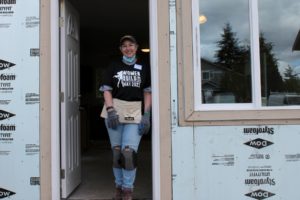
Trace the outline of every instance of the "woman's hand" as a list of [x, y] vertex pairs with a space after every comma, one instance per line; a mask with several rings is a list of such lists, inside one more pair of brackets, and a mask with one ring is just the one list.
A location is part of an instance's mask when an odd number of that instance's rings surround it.
[[108, 127], [113, 129], [117, 129], [118, 125], [120, 124], [119, 120], [119, 116], [116, 111], [116, 110], [112, 107], [108, 109], [107, 112], [107, 123]]
[[148, 111], [147, 113], [146, 111], [142, 117], [141, 122], [140, 122], [138, 127], [139, 131], [139, 135], [143, 135], [148, 133], [150, 128], [150, 112]]

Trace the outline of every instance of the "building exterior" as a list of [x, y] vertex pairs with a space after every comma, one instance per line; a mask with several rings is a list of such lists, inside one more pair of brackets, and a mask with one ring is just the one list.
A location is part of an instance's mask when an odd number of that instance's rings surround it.
[[[152, 150], [153, 158], [153, 200], [184, 199], [206, 200], [229, 199], [237, 200], [246, 199], [282, 199], [295, 200], [300, 198], [297, 188], [300, 165], [300, 125], [300, 108], [297, 99], [292, 103], [273, 106], [267, 103], [272, 94], [291, 95], [299, 95], [299, 78], [296, 72], [300, 64], [299, 41], [299, 15], [300, 5], [297, 0], [280, 1], [236, 0], [226, 1], [216, 0], [150, 0], [149, 9], [153, 102]], [[72, 10], [59, 10], [68, 6], [68, 0], [0, 0], [0, 27], [2, 47], [0, 57], [0, 106], [0, 148], [1, 164], [0, 199], [29, 199], [56, 200], [61, 198], [60, 189], [71, 190], [78, 179], [75, 171], [64, 171], [65, 176], [71, 176], [61, 181], [61, 163], [68, 159], [68, 136], [60, 139], [60, 132], [72, 130], [78, 134], [76, 121], [69, 125], [68, 118], [77, 107], [78, 94], [78, 68], [67, 69], [69, 58], [77, 68], [80, 62], [76, 60], [79, 37], [77, 19]], [[214, 71], [216, 80], [210, 79], [206, 74], [210, 71]], [[61, 74], [64, 78], [61, 85], [59, 83]], [[210, 93], [210, 99], [205, 96], [211, 91], [218, 91]], [[65, 123], [59, 122], [60, 118], [66, 119]], [[73, 48], [72, 54], [66, 50]], [[229, 95], [224, 98], [220, 93]]]

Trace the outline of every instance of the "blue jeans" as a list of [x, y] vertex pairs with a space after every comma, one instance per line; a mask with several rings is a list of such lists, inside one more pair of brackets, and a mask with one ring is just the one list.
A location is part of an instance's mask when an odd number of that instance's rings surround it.
[[[138, 151], [138, 147], [142, 136], [138, 134], [138, 124], [124, 124], [122, 123], [115, 129], [108, 128], [106, 119], [105, 121], [109, 136], [111, 145], [112, 148], [117, 146], [121, 146], [121, 150], [128, 146], [137, 152]], [[136, 173], [136, 169], [132, 170], [127, 170], [120, 168], [114, 168], [113, 166], [113, 173], [115, 178], [115, 182], [116, 186], [124, 188], [133, 188], [133, 186], [135, 179]]]

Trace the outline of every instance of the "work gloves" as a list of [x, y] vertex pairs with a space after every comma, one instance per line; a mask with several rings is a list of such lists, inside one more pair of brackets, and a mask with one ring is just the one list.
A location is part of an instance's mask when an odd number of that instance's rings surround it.
[[[120, 123], [119, 120], [119, 116], [116, 111], [113, 107], [112, 107], [107, 110], [107, 124], [108, 128], [114, 129], [118, 129], [117, 128]], [[150, 128], [150, 112], [145, 112], [141, 119], [140, 124], [139, 122], [138, 127], [139, 135], [143, 135], [148, 133]]]
[[141, 120], [138, 127], [139, 133], [140, 135], [147, 134], [149, 132], [150, 126], [150, 112], [145, 112], [141, 119]]
[[118, 125], [120, 124], [119, 120], [119, 116], [117, 114], [116, 110], [112, 107], [108, 109], [107, 112], [107, 122], [108, 128], [117, 129]]

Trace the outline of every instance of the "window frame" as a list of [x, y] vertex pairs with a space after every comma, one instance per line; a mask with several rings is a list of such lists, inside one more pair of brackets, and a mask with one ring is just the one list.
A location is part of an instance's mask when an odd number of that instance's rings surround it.
[[[260, 70], [259, 34], [258, 11], [258, 4], [257, 0], [249, 1], [250, 36], [251, 46], [251, 57], [252, 89], [253, 103], [244, 103], [224, 104], [201, 104], [202, 99], [201, 96], [201, 69], [199, 60], [201, 54], [200, 49], [200, 39], [199, 26], [196, 20], [199, 14], [198, 0], [177, 0], [177, 48], [178, 56], [177, 60], [178, 74], [178, 91], [179, 113], [179, 125], [233, 125], [246, 124], [250, 125], [271, 124], [300, 124], [300, 106], [280, 106], [272, 107], [262, 106], [261, 101]], [[195, 101], [196, 99], [200, 99], [201, 101]]]

